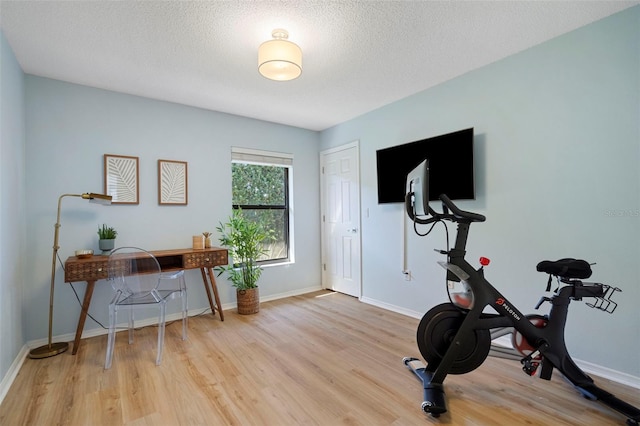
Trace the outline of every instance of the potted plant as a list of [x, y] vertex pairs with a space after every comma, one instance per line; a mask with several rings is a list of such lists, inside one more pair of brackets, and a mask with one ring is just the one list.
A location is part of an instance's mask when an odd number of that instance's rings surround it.
[[109, 253], [110, 251], [114, 249], [115, 243], [115, 239], [117, 235], [117, 231], [112, 227], [108, 227], [103, 223], [102, 227], [98, 227], [99, 243], [99, 247], [103, 254]]
[[247, 218], [240, 209], [236, 209], [226, 223], [221, 223], [216, 229], [220, 235], [219, 240], [222, 246], [227, 248], [232, 261], [229, 265], [217, 267], [220, 276], [224, 271], [228, 273], [227, 278], [236, 289], [238, 313], [243, 314], [253, 314], [259, 312], [259, 293], [257, 284], [262, 272], [262, 267], [258, 262], [259, 258], [267, 252], [264, 242], [271, 237], [271, 232], [265, 229], [263, 225]]

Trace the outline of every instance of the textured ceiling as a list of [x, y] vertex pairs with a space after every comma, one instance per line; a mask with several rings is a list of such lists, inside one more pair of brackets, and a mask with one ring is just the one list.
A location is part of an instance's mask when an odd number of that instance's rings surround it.
[[[453, 78], [639, 3], [634, 1], [333, 1], [4, 1], [0, 2], [0, 26], [25, 73], [131, 94], [315, 130], [322, 130]], [[303, 75], [295, 81], [275, 82], [261, 77], [257, 71], [257, 46], [270, 38], [273, 28], [285, 28], [303, 51]]]

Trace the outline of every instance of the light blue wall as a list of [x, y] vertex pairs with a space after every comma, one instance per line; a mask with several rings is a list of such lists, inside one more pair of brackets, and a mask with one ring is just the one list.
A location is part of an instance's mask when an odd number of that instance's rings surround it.
[[[103, 206], [88, 203], [78, 198], [64, 198], [62, 206], [60, 237], [60, 257], [64, 260], [77, 249], [88, 248], [98, 251], [97, 226], [105, 222], [118, 230], [116, 245], [136, 245], [152, 250], [191, 247], [191, 237], [205, 231], [213, 232], [216, 242], [215, 226], [231, 214], [231, 146], [292, 153], [294, 157], [295, 265], [266, 268], [260, 282], [261, 297], [284, 295], [320, 286], [319, 197], [318, 133], [296, 128], [164, 102], [158, 101], [27, 75], [26, 80], [27, 199], [26, 219], [29, 226], [26, 239], [31, 261], [24, 285], [27, 341], [46, 336], [51, 250], [58, 197], [64, 193], [103, 192], [103, 154], [139, 156], [140, 204]], [[159, 206], [157, 199], [157, 159], [188, 161], [188, 206]], [[62, 269], [58, 266], [56, 282], [54, 336], [74, 332], [80, 308], [70, 286], [64, 283]], [[187, 271], [190, 311], [197, 312], [208, 306], [199, 271]], [[107, 282], [98, 281], [90, 313], [104, 324], [107, 320], [107, 305], [112, 293]], [[223, 304], [235, 302], [235, 291], [222, 276], [217, 284]], [[89, 330], [99, 327], [89, 319], [84, 329]], [[85, 283], [75, 284], [82, 299]]]
[[5, 375], [25, 343], [22, 303], [22, 286], [24, 281], [25, 235], [26, 228], [24, 215], [25, 205], [25, 124], [24, 97], [24, 75], [3, 33], [0, 30], [0, 381]]
[[638, 312], [640, 296], [640, 7], [633, 8], [322, 132], [321, 150], [359, 139], [361, 144], [362, 218], [364, 299], [419, 314], [446, 299], [444, 273], [435, 263], [443, 258], [431, 249], [445, 247], [444, 231], [439, 227], [428, 237], [420, 238], [410, 233], [408, 260], [415, 280], [406, 282], [402, 274], [402, 206], [377, 204], [375, 150], [474, 126], [475, 132], [477, 200], [461, 202], [461, 208], [486, 214], [487, 222], [472, 226], [469, 244], [469, 260], [484, 255], [493, 260], [487, 271], [488, 278], [524, 312], [530, 312], [545, 288], [547, 278], [534, 270], [538, 260], [577, 257], [596, 263], [592, 280], [619, 286], [624, 291], [616, 297], [620, 305], [613, 316], [590, 308], [581, 303], [572, 304], [568, 327], [568, 346], [576, 358], [640, 377], [640, 316]]

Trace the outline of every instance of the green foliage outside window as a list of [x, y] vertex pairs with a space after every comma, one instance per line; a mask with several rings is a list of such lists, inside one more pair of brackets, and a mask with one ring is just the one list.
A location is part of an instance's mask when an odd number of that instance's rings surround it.
[[261, 256], [260, 260], [288, 259], [288, 202], [287, 198], [288, 180], [288, 173], [286, 167], [236, 163], [232, 163], [232, 202], [235, 208], [241, 208], [244, 216], [253, 221], [261, 224], [274, 237], [265, 242], [265, 253]]
[[286, 168], [275, 166], [269, 166], [238, 163], [232, 163], [232, 201], [234, 205], [267, 205], [274, 206], [278, 205], [283, 206], [285, 203], [286, 191], [284, 175]]

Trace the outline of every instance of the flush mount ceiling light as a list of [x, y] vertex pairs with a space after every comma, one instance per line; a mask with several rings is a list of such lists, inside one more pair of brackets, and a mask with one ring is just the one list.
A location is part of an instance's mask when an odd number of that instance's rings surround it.
[[292, 42], [288, 41], [288, 32], [283, 29], [276, 29], [271, 33], [274, 39], [261, 44], [258, 53], [258, 69], [261, 75], [269, 79], [279, 81], [285, 81], [292, 80], [300, 76], [302, 72], [302, 52], [299, 46]]

